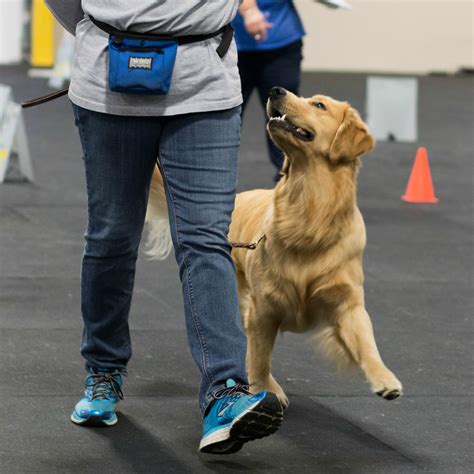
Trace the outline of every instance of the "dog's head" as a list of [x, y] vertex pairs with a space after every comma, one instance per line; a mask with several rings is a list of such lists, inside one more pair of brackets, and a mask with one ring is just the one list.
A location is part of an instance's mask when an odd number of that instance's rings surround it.
[[372, 149], [374, 145], [374, 139], [370, 134], [366, 125], [359, 116], [358, 112], [347, 103], [338, 101], [326, 96], [316, 95], [310, 98], [301, 98], [280, 87], [273, 87], [267, 103], [267, 114], [269, 118], [267, 129], [274, 143], [291, 158], [324, 156], [334, 164], [351, 161], [356, 161], [358, 157]]

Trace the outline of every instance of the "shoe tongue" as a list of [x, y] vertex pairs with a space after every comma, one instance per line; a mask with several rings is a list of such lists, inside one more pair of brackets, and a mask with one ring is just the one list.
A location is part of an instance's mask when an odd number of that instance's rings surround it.
[[235, 386], [237, 385], [235, 381], [232, 379], [228, 379], [226, 382], [226, 388], [230, 388]]

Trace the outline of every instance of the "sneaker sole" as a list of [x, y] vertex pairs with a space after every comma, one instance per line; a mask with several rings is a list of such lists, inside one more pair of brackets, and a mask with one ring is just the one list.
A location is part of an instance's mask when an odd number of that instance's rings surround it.
[[91, 416], [84, 419], [80, 418], [76, 418], [73, 413], [70, 418], [73, 423], [77, 425], [91, 427], [109, 427], [114, 425], [118, 422], [118, 418], [116, 416], [110, 420], [104, 420], [99, 416]]
[[200, 444], [200, 452], [204, 453], [219, 454], [231, 454], [240, 450], [246, 442], [266, 437], [276, 432], [279, 428], [283, 419], [283, 411], [280, 403], [276, 395], [272, 393], [267, 393], [267, 395], [253, 407], [252, 406], [236, 418], [229, 427], [218, 431], [209, 436], [208, 439], [203, 439]]

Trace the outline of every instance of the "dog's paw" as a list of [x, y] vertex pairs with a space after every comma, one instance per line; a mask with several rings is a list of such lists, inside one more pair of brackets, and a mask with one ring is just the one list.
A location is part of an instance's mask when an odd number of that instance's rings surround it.
[[403, 392], [402, 385], [394, 373], [384, 366], [375, 368], [379, 370], [372, 370], [366, 375], [371, 386], [372, 392], [387, 400], [393, 400], [400, 397]]
[[283, 390], [282, 390], [278, 393], [274, 392], [272, 393], [276, 393], [277, 396], [282, 406], [283, 410], [285, 410], [288, 408], [289, 404], [289, 400]]
[[393, 400], [398, 398], [403, 395], [402, 394], [402, 390], [400, 389], [384, 389], [375, 393], [377, 394], [377, 395], [387, 400]]
[[252, 393], [257, 393], [263, 391], [271, 392], [275, 394], [279, 400], [284, 410], [288, 408], [289, 404], [289, 400], [285, 393], [279, 384], [275, 380], [271, 375], [270, 380], [266, 383], [257, 383], [251, 384], [251, 389]]
[[398, 379], [390, 372], [390, 375], [384, 383], [382, 382], [372, 387], [373, 392], [379, 396], [387, 400], [393, 400], [398, 398], [403, 395], [403, 390], [402, 385]]

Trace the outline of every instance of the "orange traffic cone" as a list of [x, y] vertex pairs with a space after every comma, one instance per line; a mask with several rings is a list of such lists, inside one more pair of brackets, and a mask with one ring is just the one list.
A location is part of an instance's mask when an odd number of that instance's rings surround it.
[[423, 147], [419, 147], [416, 157], [405, 193], [401, 198], [404, 201], [415, 203], [437, 203], [438, 201], [434, 193], [434, 189], [429, 164], [427, 150]]

